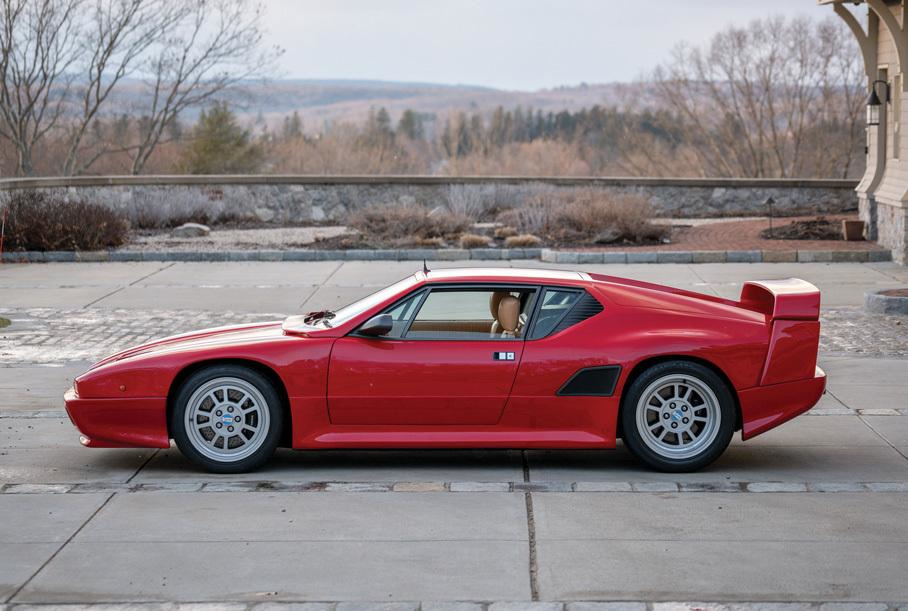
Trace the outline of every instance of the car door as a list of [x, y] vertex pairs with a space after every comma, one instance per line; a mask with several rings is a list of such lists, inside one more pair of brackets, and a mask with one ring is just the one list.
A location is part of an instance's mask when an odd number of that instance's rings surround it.
[[394, 329], [383, 337], [365, 337], [355, 332], [336, 341], [331, 353], [327, 391], [330, 420], [336, 424], [389, 425], [490, 425], [498, 422], [514, 381], [523, 350], [523, 336], [537, 291], [536, 287], [506, 286], [443, 287], [424, 289], [385, 309], [394, 321]]

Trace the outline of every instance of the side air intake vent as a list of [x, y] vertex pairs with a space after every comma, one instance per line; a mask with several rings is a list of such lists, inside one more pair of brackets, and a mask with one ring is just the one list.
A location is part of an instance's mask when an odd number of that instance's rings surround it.
[[555, 393], [560, 396], [612, 396], [616, 387], [621, 368], [615, 365], [584, 368], [578, 371]]
[[582, 295], [578, 301], [557, 325], [551, 333], [556, 333], [585, 320], [603, 311], [603, 306], [594, 298], [588, 293], [584, 291]]

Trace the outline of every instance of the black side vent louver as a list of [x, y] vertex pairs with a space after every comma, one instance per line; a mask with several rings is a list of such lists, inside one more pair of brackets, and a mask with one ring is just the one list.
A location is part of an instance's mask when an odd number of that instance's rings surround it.
[[603, 310], [603, 306], [594, 298], [585, 291], [573, 307], [564, 317], [553, 330], [552, 333], [556, 333], [585, 320], [599, 313]]

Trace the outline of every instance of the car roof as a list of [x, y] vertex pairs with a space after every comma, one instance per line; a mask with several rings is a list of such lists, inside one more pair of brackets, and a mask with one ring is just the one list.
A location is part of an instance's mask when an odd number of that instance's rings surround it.
[[426, 281], [430, 283], [437, 282], [467, 282], [508, 281], [541, 282], [562, 281], [568, 281], [573, 283], [591, 280], [589, 276], [582, 272], [563, 270], [499, 267], [501, 268], [451, 268], [431, 270], [424, 274]]

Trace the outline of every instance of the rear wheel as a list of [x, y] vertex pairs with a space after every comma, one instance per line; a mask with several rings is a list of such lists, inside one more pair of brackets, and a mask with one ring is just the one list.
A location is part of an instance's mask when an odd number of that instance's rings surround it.
[[651, 467], [665, 472], [684, 472], [697, 470], [711, 463], [720, 456], [728, 445], [734, 432], [735, 416], [734, 399], [725, 382], [708, 367], [688, 361], [670, 361], [657, 364], [644, 371], [631, 385], [625, 395], [622, 405], [622, 422], [625, 443], [634, 455]]
[[238, 365], [215, 365], [196, 372], [183, 383], [176, 397], [171, 415], [170, 428], [174, 439], [181, 452], [194, 462], [209, 471], [219, 473], [241, 473], [257, 469], [270, 458], [279, 443], [282, 426], [282, 413], [279, 395], [269, 381], [256, 371]]

